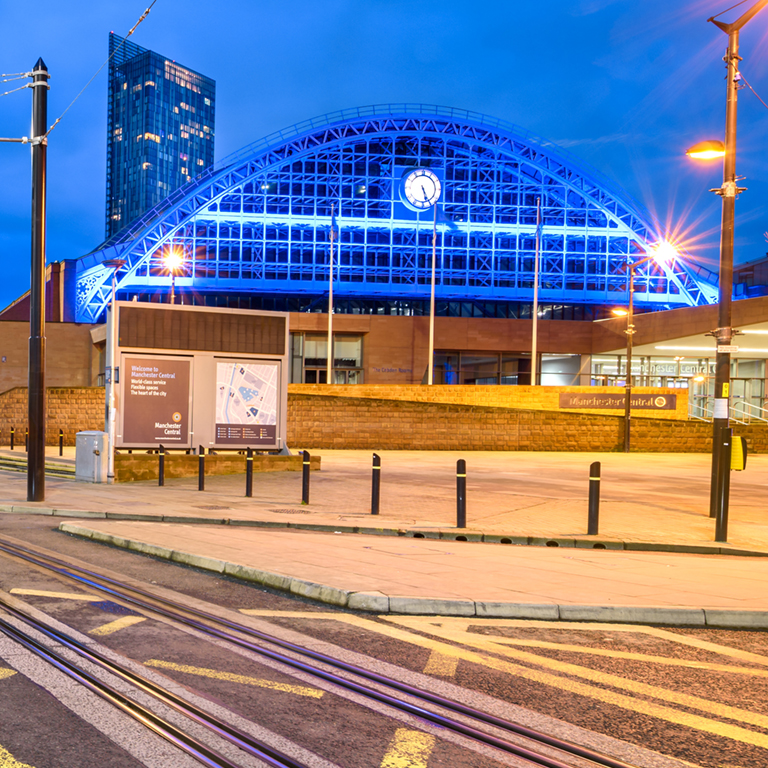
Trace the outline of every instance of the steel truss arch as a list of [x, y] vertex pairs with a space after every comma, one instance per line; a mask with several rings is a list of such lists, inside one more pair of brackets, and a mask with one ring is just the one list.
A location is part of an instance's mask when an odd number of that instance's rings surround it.
[[[101, 263], [115, 257], [127, 261], [117, 274], [117, 291], [156, 292], [168, 284], [160, 258], [168, 248], [178, 248], [185, 254], [185, 270], [176, 283], [201, 292], [277, 293], [322, 295], [329, 283], [327, 236], [331, 202], [336, 206], [339, 234], [338, 294], [357, 297], [422, 298], [429, 294], [427, 261], [431, 256], [432, 213], [410, 213], [399, 199], [398, 182], [405, 170], [423, 164], [441, 174], [445, 191], [440, 210], [451, 223], [439, 224], [437, 297], [455, 300], [531, 301], [533, 290], [533, 242], [536, 233], [535, 198], [542, 198], [540, 298], [546, 302], [602, 304], [626, 302], [626, 263], [644, 255], [664, 235], [653, 220], [606, 179], [560, 149], [512, 125], [475, 113], [421, 105], [393, 105], [352, 110], [309, 120], [244, 148], [180, 189], [147, 214], [77, 263], [77, 320], [92, 323], [102, 318], [111, 292], [112, 271]], [[685, 256], [671, 265], [646, 264], [637, 269], [635, 302], [651, 306], [687, 306], [716, 302], [717, 285], [709, 273], [688, 263]]]

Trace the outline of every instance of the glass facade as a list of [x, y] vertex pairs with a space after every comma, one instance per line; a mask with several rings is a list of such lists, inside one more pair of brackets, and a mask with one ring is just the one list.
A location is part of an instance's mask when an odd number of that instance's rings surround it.
[[[290, 352], [291, 366], [289, 379], [291, 383], [327, 383], [328, 334], [306, 333], [292, 333], [290, 340]], [[333, 334], [333, 384], [363, 384], [363, 335]]]
[[210, 79], [110, 32], [109, 43], [108, 112], [106, 234], [107, 240], [146, 211], [154, 207], [170, 193], [213, 165], [214, 155], [215, 83]]
[[[168, 295], [171, 281], [162, 261], [170, 248], [184, 255], [184, 266], [176, 280], [176, 292], [185, 295], [185, 302], [286, 300], [325, 312], [330, 273], [330, 235], [332, 211], [336, 226], [333, 278], [336, 312], [424, 314], [430, 293], [433, 227], [436, 231], [436, 300], [447, 316], [529, 317], [533, 295], [537, 233], [540, 244], [539, 301], [552, 319], [594, 319], [604, 308], [627, 302], [626, 261], [643, 256], [663, 235], [656, 223], [608, 180], [570, 154], [516, 126], [484, 115], [435, 106], [397, 104], [360, 108], [319, 117], [273, 134], [239, 151], [171, 195], [126, 228], [102, 250], [89, 255], [78, 264], [77, 316], [84, 323], [101, 318], [108, 299], [112, 271], [100, 266], [100, 259], [122, 257], [129, 263], [116, 277], [120, 297]], [[638, 310], [707, 304], [717, 297], [716, 279], [684, 256], [669, 265], [648, 262], [637, 268], [635, 303]], [[404, 181], [414, 169], [427, 169], [440, 180], [441, 196], [436, 209], [417, 212], [404, 203]], [[169, 124], [130, 129], [132, 146], [179, 154], [178, 137], [183, 127]], [[120, 91], [130, 64], [155, 55], [145, 52], [116, 63], [112, 91], [128, 99], [158, 90], [161, 77], [138, 75]], [[202, 91], [175, 95], [178, 101], [204, 97]], [[110, 157], [110, 173], [118, 173], [119, 158]], [[118, 207], [112, 213], [122, 222], [129, 214]], [[537, 232], [537, 204], [540, 200], [543, 221]], [[170, 99], [168, 119], [178, 119]], [[210, 132], [200, 140], [212, 149]], [[179, 84], [163, 81], [163, 87], [180, 88]], [[203, 126], [199, 110], [193, 117]]]

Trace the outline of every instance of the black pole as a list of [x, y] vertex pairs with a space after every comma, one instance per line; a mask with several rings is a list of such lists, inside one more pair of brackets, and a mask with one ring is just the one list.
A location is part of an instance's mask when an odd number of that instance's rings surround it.
[[198, 491], [205, 491], [205, 448], [201, 445], [199, 447], [199, 456], [198, 479]]
[[163, 445], [159, 445], [158, 455], [159, 457], [159, 465], [158, 486], [164, 486], [165, 452]]
[[457, 460], [457, 528], [466, 528], [466, 464], [465, 460]]
[[721, 460], [719, 469], [718, 486], [721, 496], [716, 523], [715, 542], [727, 542], [728, 526], [728, 509], [727, 500], [729, 495], [730, 479], [730, 470], [733, 436], [733, 428], [725, 428], [720, 431], [722, 441], [720, 447]]
[[45, 286], [46, 236], [46, 151], [48, 70], [41, 57], [33, 69], [31, 86], [33, 90], [32, 129], [32, 225], [31, 248], [30, 321], [28, 387], [28, 423], [31, 430], [31, 438], [28, 453], [27, 482], [27, 501], [43, 501], [45, 497], [45, 477], [44, 472], [45, 448]]
[[252, 497], [253, 485], [253, 452], [251, 448], [247, 448], [246, 459], [246, 486], [245, 497]]
[[25, 430], [25, 452], [29, 453], [29, 429], [28, 426]]
[[14, 446], [15, 428], [13, 425], [10, 430], [10, 450], [12, 451], [14, 450]]
[[59, 456], [63, 456], [63, 441], [64, 437], [62, 428], [59, 431]]
[[302, 472], [302, 505], [306, 505], [309, 504], [310, 481], [310, 453], [306, 450], [302, 452], [303, 461]]
[[379, 455], [373, 452], [372, 467], [372, 489], [371, 512], [372, 515], [378, 515], [380, 510], [380, 494], [381, 460]]
[[601, 469], [601, 462], [594, 462], [590, 465], [589, 484], [588, 526], [587, 535], [597, 535], [599, 528], [600, 481]]

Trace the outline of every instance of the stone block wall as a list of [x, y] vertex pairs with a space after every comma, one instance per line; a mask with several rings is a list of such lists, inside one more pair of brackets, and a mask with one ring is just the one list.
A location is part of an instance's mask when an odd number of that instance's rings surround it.
[[[64, 431], [64, 445], [74, 445], [76, 432], [86, 430], [104, 430], [105, 389], [98, 387], [81, 387], [79, 388], [48, 388], [46, 404], [47, 408], [46, 445], [58, 445], [59, 429]], [[17, 387], [0, 394], [0, 445], [8, 445], [11, 426], [15, 427], [15, 444], [23, 446], [28, 413], [27, 387]]]

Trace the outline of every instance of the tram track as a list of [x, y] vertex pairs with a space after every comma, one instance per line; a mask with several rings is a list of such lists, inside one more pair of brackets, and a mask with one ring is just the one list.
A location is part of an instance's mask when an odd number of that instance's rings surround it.
[[[179, 623], [191, 629], [356, 694], [402, 713], [413, 716], [456, 734], [543, 768], [569, 768], [590, 766], [596, 768], [634, 768], [626, 762], [504, 719], [458, 702], [302, 646], [236, 622], [167, 598], [29, 548], [0, 539], [0, 552], [56, 573], [67, 579], [126, 603], [138, 611], [157, 615], [172, 623]], [[70, 647], [67, 642], [79, 643], [50, 628], [52, 638]], [[22, 612], [0, 600], [0, 605], [16, 616]], [[274, 762], [269, 765], [300, 766], [294, 762]], [[268, 755], [269, 759], [284, 759], [284, 755]], [[161, 695], [174, 696], [166, 690]]]

